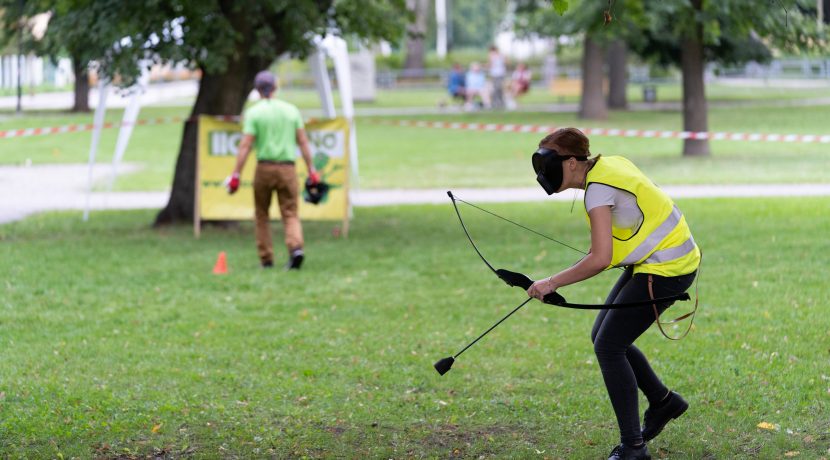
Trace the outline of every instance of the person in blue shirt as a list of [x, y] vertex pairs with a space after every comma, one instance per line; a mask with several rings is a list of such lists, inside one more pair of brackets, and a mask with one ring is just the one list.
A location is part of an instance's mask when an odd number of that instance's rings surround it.
[[475, 97], [479, 98], [483, 107], [490, 108], [490, 92], [487, 86], [486, 76], [479, 63], [474, 61], [470, 66], [469, 70], [465, 76], [465, 81], [467, 108], [472, 110]]
[[466, 93], [465, 74], [462, 67], [459, 63], [454, 63], [448, 78], [447, 88], [449, 94], [452, 99], [457, 99], [466, 100]]

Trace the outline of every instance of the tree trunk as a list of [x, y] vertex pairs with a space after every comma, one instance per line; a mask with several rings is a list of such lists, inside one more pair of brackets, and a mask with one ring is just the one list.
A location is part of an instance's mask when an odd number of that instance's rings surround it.
[[[703, 25], [698, 22], [694, 27], [692, 35], [683, 38], [681, 45], [681, 65], [683, 77], [683, 123], [684, 131], [695, 132], [708, 132], [707, 105], [705, 94], [703, 46]], [[683, 156], [708, 156], [710, 152], [708, 139], [694, 139], [689, 138], [684, 139]], [[702, 10], [702, 0], [692, 0], [692, 5], [697, 14]]]
[[609, 47], [608, 56], [609, 78], [609, 85], [608, 106], [613, 109], [627, 109], [627, 44], [621, 40], [614, 40]]
[[586, 36], [584, 44], [582, 67], [582, 86], [579, 113], [579, 118], [588, 119], [607, 119], [607, 107], [606, 100], [603, 94], [603, 51], [601, 46], [590, 36]]
[[74, 88], [74, 103], [71, 112], [90, 112], [89, 101], [89, 89], [90, 91], [88, 65], [86, 60], [73, 56], [71, 59], [73, 71], [75, 77]]
[[407, 0], [407, 8], [415, 14], [415, 21], [407, 26], [407, 51], [404, 69], [412, 71], [423, 71], [425, 64], [425, 36], [427, 29], [427, 18], [429, 11], [429, 0]]
[[195, 195], [195, 169], [198, 126], [197, 119], [199, 115], [237, 115], [241, 113], [248, 96], [253, 87], [253, 80], [256, 73], [266, 68], [273, 61], [269, 58], [249, 55], [250, 43], [245, 40], [238, 42], [236, 52], [229, 58], [228, 67], [222, 74], [210, 74], [202, 67], [202, 76], [197, 97], [189, 118], [185, 123], [170, 196], [167, 206], [159, 212], [153, 226], [181, 223], [192, 223], [194, 215]]

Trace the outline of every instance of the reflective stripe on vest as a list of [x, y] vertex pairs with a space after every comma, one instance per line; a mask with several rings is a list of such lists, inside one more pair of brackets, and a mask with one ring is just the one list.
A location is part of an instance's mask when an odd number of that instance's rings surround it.
[[[625, 266], [635, 264], [647, 256], [655, 250], [661, 241], [667, 237], [675, 227], [679, 224], [682, 214], [675, 204], [672, 211], [666, 219], [653, 231], [649, 234], [647, 238], [643, 241], [623, 260], [615, 266]], [[659, 252], [667, 251], [675, 248], [658, 251]], [[647, 259], [646, 263], [653, 263]], [[668, 258], [664, 260], [671, 260], [674, 258]], [[685, 251], [681, 256], [689, 251]], [[692, 240], [692, 248], [694, 244]]]
[[696, 245], [693, 238], [691, 237], [685, 241], [685, 242], [678, 246], [657, 251], [652, 254], [643, 262], [647, 264], [667, 262], [684, 256], [695, 250]]

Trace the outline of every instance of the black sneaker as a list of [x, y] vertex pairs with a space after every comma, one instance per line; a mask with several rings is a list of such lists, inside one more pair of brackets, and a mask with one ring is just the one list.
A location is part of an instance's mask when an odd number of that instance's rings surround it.
[[644, 443], [638, 447], [633, 447], [622, 443], [614, 447], [614, 448], [609, 455], [608, 460], [650, 460], [651, 458], [646, 444]]
[[304, 253], [302, 249], [298, 249], [293, 251], [287, 263], [286, 262], [285, 270], [299, 270], [303, 262], [304, 258]]
[[273, 261], [267, 260], [269, 261], [262, 261], [261, 264], [262, 268], [273, 268]]
[[656, 407], [650, 407], [645, 411], [644, 418], [644, 425], [642, 431], [643, 440], [647, 442], [655, 438], [663, 429], [668, 422], [679, 417], [688, 409], [689, 405], [678, 393], [671, 391], [667, 397]]

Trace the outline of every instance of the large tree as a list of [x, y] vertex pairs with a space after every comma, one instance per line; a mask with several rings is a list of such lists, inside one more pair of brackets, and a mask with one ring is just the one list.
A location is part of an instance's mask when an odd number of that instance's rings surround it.
[[73, 105], [72, 111], [81, 112], [89, 111], [89, 77], [90, 67], [94, 61], [112, 51], [118, 40], [123, 37], [129, 22], [118, 16], [117, 12], [121, 4], [115, 1], [65, 0], [40, 0], [41, 5], [48, 6], [52, 14], [43, 43], [43, 50], [54, 60], [65, 53], [70, 58], [75, 79]]
[[[620, 39], [625, 40], [630, 50], [646, 58], [654, 58], [664, 64], [676, 65], [681, 69], [683, 93], [683, 130], [695, 132], [707, 132], [708, 128], [704, 75], [705, 65], [710, 62], [728, 63], [732, 64], [769, 58], [771, 48], [790, 53], [827, 49], [826, 29], [822, 30], [817, 23], [816, 0], [780, 0], [773, 2], [759, 2], [752, 0], [648, 0], [641, 2], [604, 2], [588, 1], [574, 2], [564, 16], [560, 17], [549, 8], [539, 8], [536, 0], [516, 0], [525, 6], [525, 15], [520, 17], [525, 28], [549, 35], [563, 35], [581, 32], [592, 41]], [[683, 155], [709, 155], [708, 139], [684, 139]], [[602, 72], [595, 60], [589, 71]], [[607, 7], [610, 11], [610, 23], [604, 13]]]
[[628, 76], [627, 65], [628, 45], [623, 39], [615, 39], [609, 45], [607, 51], [608, 72], [609, 78], [608, 101], [609, 108], [618, 109], [624, 109], [628, 108], [627, 93]]
[[286, 53], [302, 57], [310, 52], [314, 35], [335, 33], [350, 37], [398, 40], [408, 17], [403, 0], [288, 0], [264, 2], [256, 0], [215, 0], [198, 2], [185, 0], [154, 0], [150, 2], [124, 2], [119, 12], [120, 19], [129, 21], [130, 26], [116, 51], [101, 57], [101, 71], [109, 75], [119, 75], [124, 85], [131, 83], [139, 73], [138, 62], [187, 62], [199, 69], [202, 75], [197, 96], [184, 127], [169, 202], [157, 215], [155, 225], [161, 225], [180, 222], [192, 222], [194, 207], [197, 130], [196, 118], [200, 115], [239, 115], [253, 86], [253, 77], [259, 71], [267, 68], [280, 56]]
[[[66, 55], [71, 59], [72, 67], [75, 77], [73, 111], [80, 112], [89, 111], [89, 68], [92, 62], [111, 52], [119, 40], [130, 32], [131, 22], [128, 18], [122, 16], [118, 13], [123, 7], [123, 2], [116, 0], [30, 0], [25, 2], [18, 0], [0, 0], [0, 6], [4, 11], [3, 17], [12, 31], [21, 23], [26, 29], [23, 34], [23, 51], [49, 57], [54, 61]], [[49, 22], [43, 37], [34, 37], [31, 31], [32, 22], [26, 19], [40, 13], [50, 13]]]
[[[521, 31], [534, 33], [546, 36], [581, 36], [583, 41], [582, 72], [582, 87], [579, 112], [580, 118], [593, 119], [603, 119], [607, 117], [609, 104], [615, 108], [626, 108], [625, 91], [627, 82], [626, 61], [626, 44], [640, 33], [637, 22], [641, 16], [637, 5], [632, 5], [627, 11], [616, 7], [609, 12], [613, 18], [611, 24], [605, 24], [604, 14], [608, 8], [608, 3], [589, 0], [570, 2], [567, 14], [560, 14], [561, 10], [557, 10], [535, 0], [517, 0], [516, 28]], [[607, 61], [609, 65], [609, 93], [606, 98], [605, 85], [605, 65]]]
[[404, 66], [405, 70], [423, 72], [425, 65], [425, 48], [428, 18], [430, 11], [430, 0], [406, 0], [407, 8], [412, 15], [413, 19], [407, 26], [406, 31], [406, 58]]
[[[639, 52], [647, 56], [654, 56], [662, 62], [679, 65], [683, 76], [683, 99], [684, 131], [707, 132], [708, 127], [704, 75], [706, 63], [713, 62], [732, 64], [769, 59], [771, 55], [768, 48], [790, 53], [827, 49], [827, 38], [816, 22], [816, 0], [781, 0], [774, 2], [757, 2], [749, 0], [647, 0], [644, 7], [646, 40]], [[683, 154], [693, 156], [710, 154], [708, 139], [684, 139]]]
[[607, 119], [607, 103], [604, 94], [604, 75], [603, 68], [605, 51], [602, 42], [589, 33], [585, 35], [583, 43], [583, 54], [581, 67], [582, 79], [582, 86], [579, 107], [579, 117], [585, 119]]

